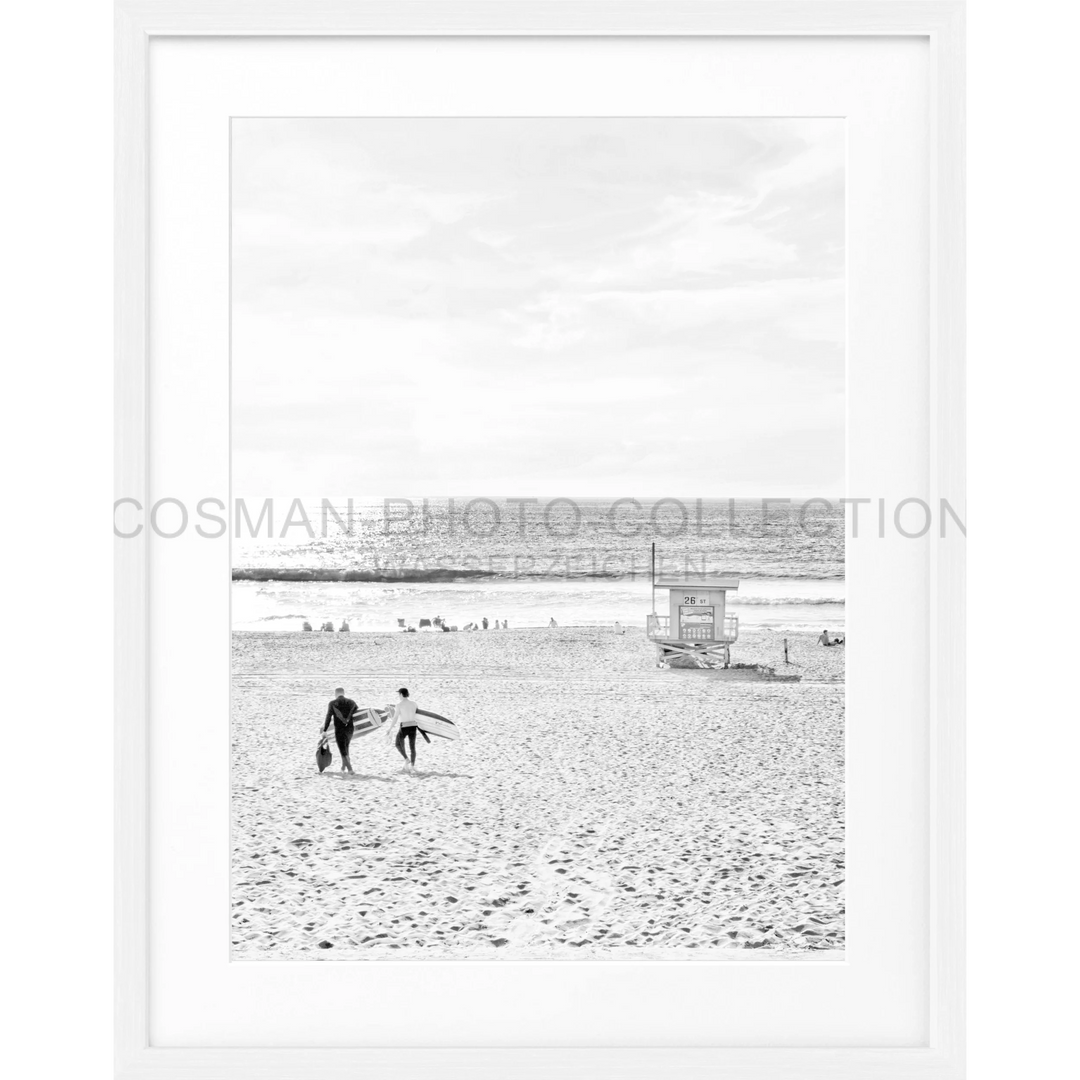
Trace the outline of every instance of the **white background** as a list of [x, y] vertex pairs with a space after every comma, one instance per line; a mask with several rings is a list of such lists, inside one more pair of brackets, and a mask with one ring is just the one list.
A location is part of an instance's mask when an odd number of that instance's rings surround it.
[[[928, 668], [922, 610], [909, 598], [929, 594], [928, 545], [889, 532], [880, 540], [867, 525], [847, 544], [846, 821], [846, 961], [795, 964], [508, 962], [442, 963], [418, 972], [415, 964], [228, 963], [225, 919], [229, 883], [227, 711], [229, 547], [194, 536], [151, 540], [150, 815], [150, 1041], [153, 1046], [303, 1046], [317, 1030], [324, 1046], [437, 1046], [924, 1045], [927, 1041], [926, 809]], [[228, 488], [228, 118], [251, 115], [484, 115], [492, 110], [492, 86], [502, 115], [844, 115], [847, 135], [848, 494], [898, 499], [926, 491], [928, 148], [928, 45], [920, 39], [758, 39], [388, 39], [168, 40], [150, 49], [150, 496], [196, 501]], [[364, 1001], [364, 1007], [326, 1022], [326, 999]], [[420, 992], [441, 1003], [417, 1026], [413, 1012]]]

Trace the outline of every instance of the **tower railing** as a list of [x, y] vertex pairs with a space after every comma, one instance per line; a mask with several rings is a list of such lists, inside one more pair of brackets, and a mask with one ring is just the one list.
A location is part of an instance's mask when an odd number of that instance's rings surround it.
[[[670, 616], [650, 614], [647, 617], [647, 638], [652, 639], [658, 639], [673, 640], [670, 628], [671, 621]], [[733, 642], [738, 639], [739, 629], [739, 623], [738, 616], [724, 615], [722, 628], [718, 627], [719, 632], [710, 639], [719, 642]]]

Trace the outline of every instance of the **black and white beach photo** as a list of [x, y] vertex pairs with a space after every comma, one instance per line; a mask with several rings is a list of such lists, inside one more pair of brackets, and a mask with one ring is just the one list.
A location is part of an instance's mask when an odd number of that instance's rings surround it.
[[232, 495], [239, 509], [232, 540], [231, 819], [231, 954], [232, 960], [501, 959], [843, 960], [845, 943], [845, 574], [844, 127], [842, 119], [573, 118], [475, 119], [233, 119], [232, 126]]

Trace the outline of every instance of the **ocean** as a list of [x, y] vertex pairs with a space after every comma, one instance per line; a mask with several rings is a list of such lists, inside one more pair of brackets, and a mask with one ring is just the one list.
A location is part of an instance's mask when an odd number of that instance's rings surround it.
[[525, 499], [467, 497], [433, 499], [273, 500], [257, 537], [249, 536], [265, 507], [261, 501], [246, 503], [246, 517], [238, 515], [241, 537], [233, 540], [233, 628], [244, 630], [299, 630], [305, 620], [317, 628], [327, 620], [355, 631], [393, 631], [438, 616], [452, 626], [505, 620], [510, 627], [546, 626], [553, 617], [559, 625], [643, 625], [650, 610], [654, 543], [656, 575], [721, 575], [739, 578], [739, 589], [729, 596], [730, 611], [744, 624], [799, 630], [844, 628], [844, 510], [837, 500], [800, 501], [654, 498]]

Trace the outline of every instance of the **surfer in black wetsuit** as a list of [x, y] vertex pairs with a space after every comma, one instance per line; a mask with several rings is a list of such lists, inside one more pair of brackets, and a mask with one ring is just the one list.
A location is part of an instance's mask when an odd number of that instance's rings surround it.
[[335, 688], [335, 698], [329, 702], [322, 732], [321, 742], [326, 742], [329, 725], [333, 722], [335, 739], [342, 762], [342, 770], [353, 774], [349, 753], [349, 748], [354, 729], [354, 716], [358, 709], [357, 703], [345, 697], [343, 687]]

